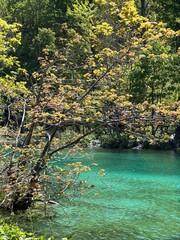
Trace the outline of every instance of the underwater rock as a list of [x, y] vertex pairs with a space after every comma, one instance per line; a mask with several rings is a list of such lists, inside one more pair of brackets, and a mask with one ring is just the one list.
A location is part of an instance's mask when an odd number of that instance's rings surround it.
[[95, 185], [91, 184], [86, 188], [90, 189], [95, 187]]

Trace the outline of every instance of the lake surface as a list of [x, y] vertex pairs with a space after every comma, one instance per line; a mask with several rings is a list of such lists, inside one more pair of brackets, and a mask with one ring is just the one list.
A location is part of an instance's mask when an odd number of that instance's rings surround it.
[[[123, 151], [109, 150], [93, 150], [85, 150], [74, 158], [69, 159], [68, 162], [80, 161], [93, 169], [89, 172], [82, 174], [81, 179], [87, 179], [87, 185], [95, 185], [95, 187], [86, 190], [84, 195], [74, 198], [70, 201], [64, 202], [62, 206], [56, 207], [55, 214], [49, 222], [38, 212], [38, 219], [30, 213], [28, 222], [27, 217], [20, 215], [18, 221], [16, 216], [13, 222], [17, 221], [19, 226], [29, 231], [34, 231], [41, 235], [51, 236], [51, 232], [55, 236], [55, 240], [59, 240], [66, 238], [73, 240], [171, 240], [180, 240], [180, 154], [173, 151], [158, 151], [136, 150]], [[106, 175], [103, 177], [97, 173], [101, 168], [105, 169]], [[95, 162], [99, 166], [92, 166]]]
[[[51, 225], [53, 233], [58, 240], [63, 237], [67, 237], [71, 239], [93, 240], [97, 239], [114, 240], [134, 240], [138, 239], [151, 240], [180, 240], [180, 154], [170, 151], [149, 151], [145, 150], [137, 151], [121, 151], [89, 150], [81, 154], [81, 158], [76, 161], [81, 161], [90, 167], [92, 163], [98, 163], [98, 166], [93, 166], [91, 171], [81, 178], [88, 178], [88, 183], [96, 186], [86, 191], [84, 195], [79, 198], [74, 199], [66, 206], [56, 208], [57, 214], [52, 221]], [[103, 177], [97, 174], [98, 169], [105, 168], [106, 176]]]

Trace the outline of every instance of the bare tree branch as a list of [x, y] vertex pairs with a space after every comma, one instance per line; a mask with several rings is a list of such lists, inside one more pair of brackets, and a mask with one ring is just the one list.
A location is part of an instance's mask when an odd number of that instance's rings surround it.
[[18, 133], [16, 137], [15, 144], [16, 148], [18, 146], [19, 138], [22, 128], [24, 123], [26, 111], [26, 103], [25, 101], [23, 108], [23, 112], [21, 122]]
[[92, 133], [100, 127], [97, 127], [89, 131], [73, 141], [66, 144], [60, 147], [53, 151], [49, 154], [49, 157], [52, 157], [52, 155], [59, 151], [72, 146], [76, 144], [82, 139]]

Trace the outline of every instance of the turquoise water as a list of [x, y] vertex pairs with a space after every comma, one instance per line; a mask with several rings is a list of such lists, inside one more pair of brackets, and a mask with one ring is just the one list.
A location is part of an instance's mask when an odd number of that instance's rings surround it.
[[[66, 236], [71, 239], [93, 240], [97, 239], [114, 240], [134, 240], [138, 239], [151, 240], [180, 240], [180, 155], [172, 151], [120, 151], [89, 150], [84, 152], [78, 160], [89, 166], [93, 163], [98, 163], [98, 166], [93, 166], [91, 171], [82, 177], [86, 178], [89, 184], [95, 185], [95, 187], [86, 191], [84, 195], [73, 199], [62, 207], [56, 209], [57, 213], [56, 217], [52, 219], [51, 227], [56, 240]], [[102, 168], [106, 169], [106, 176], [103, 177], [97, 174], [98, 170]]]
[[[50, 209], [51, 219], [47, 220], [44, 216], [44, 212], [38, 208], [28, 214], [28, 220], [26, 215], [12, 216], [12, 223], [17, 222], [19, 226], [28, 231], [34, 231], [40, 235], [46, 235], [47, 240], [49, 236], [54, 235], [56, 240], [62, 240], [62, 238], [67, 238], [73, 240], [180, 240], [180, 154], [173, 151], [163, 151], [131, 150], [127, 151], [101, 150], [86, 150], [74, 158], [66, 160], [69, 162], [81, 161], [93, 170], [82, 174], [81, 179], [87, 179], [87, 185], [93, 184], [95, 187], [86, 190], [84, 194], [70, 200], [63, 201], [61, 205], [56, 207], [53, 212], [51, 207]], [[106, 176], [102, 177], [96, 173], [102, 168], [105, 169]], [[99, 166], [93, 166], [95, 162]]]

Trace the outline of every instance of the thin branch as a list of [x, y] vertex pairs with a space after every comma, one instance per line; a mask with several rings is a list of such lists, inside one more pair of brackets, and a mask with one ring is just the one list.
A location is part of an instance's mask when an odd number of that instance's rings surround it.
[[51, 158], [53, 154], [54, 154], [59, 151], [72, 146], [76, 144], [82, 139], [92, 133], [100, 127], [97, 127], [89, 131], [73, 141], [66, 144], [58, 148], [50, 153], [49, 156]]
[[81, 102], [92, 90], [101, 79], [106, 76], [106, 75], [113, 67], [118, 61], [119, 60], [115, 60], [107, 69], [102, 75], [98, 78], [97, 79], [90, 87], [83, 96], [81, 96], [79, 100], [76, 102]]
[[26, 111], [26, 103], [25, 101], [23, 108], [23, 113], [22, 117], [21, 122], [18, 133], [16, 137], [15, 143], [17, 148], [18, 145], [19, 139], [19, 137], [24, 123]]
[[53, 139], [54, 138], [57, 131], [59, 127], [60, 126], [55, 126], [51, 135], [50, 135], [48, 140], [41, 154], [41, 158], [43, 158], [48, 150], [49, 150], [51, 143]]
[[10, 108], [12, 104], [12, 102], [9, 106], [8, 104], [7, 111], [8, 109], [8, 114], [6, 127], [9, 125], [11, 114]]
[[33, 132], [35, 126], [35, 122], [33, 121], [30, 127], [29, 131], [26, 136], [23, 143], [23, 146], [26, 146], [30, 144]]

